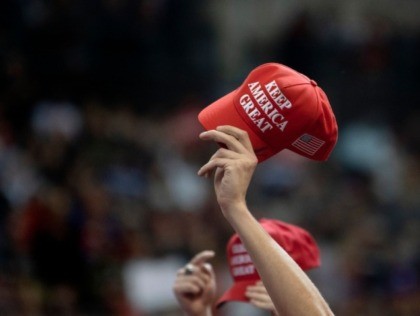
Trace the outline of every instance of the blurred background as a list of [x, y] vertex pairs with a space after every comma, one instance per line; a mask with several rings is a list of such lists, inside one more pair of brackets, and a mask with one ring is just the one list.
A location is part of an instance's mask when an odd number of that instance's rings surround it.
[[[339, 124], [339, 141], [328, 163], [317, 163], [285, 151], [259, 166], [249, 192], [249, 205], [256, 217], [274, 217], [306, 228], [320, 244], [322, 267], [308, 272], [337, 315], [420, 315], [420, 2], [413, 0], [300, 0], [200, 0], [1, 0], [0, 5], [0, 315], [177, 315], [181, 315], [171, 291], [176, 270], [200, 250], [213, 249], [218, 254], [212, 262], [217, 274], [220, 293], [231, 284], [225, 260], [225, 244], [232, 233], [216, 205], [211, 181], [197, 177], [196, 172], [217, 147], [198, 141], [197, 113], [205, 106], [238, 86], [252, 68], [269, 61], [284, 63], [313, 78], [328, 94]], [[231, 304], [219, 311], [218, 315], [262, 315], [245, 304]]]

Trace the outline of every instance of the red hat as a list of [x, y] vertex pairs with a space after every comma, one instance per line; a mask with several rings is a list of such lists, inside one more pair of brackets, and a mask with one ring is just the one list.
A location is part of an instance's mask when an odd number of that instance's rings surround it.
[[[310, 233], [300, 227], [277, 220], [264, 218], [259, 221], [261, 225], [270, 235], [295, 261], [303, 270], [308, 270], [320, 266], [320, 255], [318, 246]], [[261, 279], [247, 252], [238, 235], [234, 234], [229, 241], [226, 249], [228, 262], [231, 276], [233, 277], [234, 283], [221, 297], [216, 304], [217, 308], [229, 301], [240, 301], [247, 302], [248, 300], [245, 295], [246, 289], [249, 285], [253, 285]]]
[[338, 129], [335, 117], [327, 97], [323, 90], [315, 82], [304, 75], [284, 65], [275, 63], [266, 63], [252, 70], [240, 87], [206, 107], [199, 113], [198, 118], [205, 129], [210, 130], [222, 125], [233, 125], [248, 132], [256, 155], [260, 163], [286, 148], [310, 159], [321, 161], [327, 160], [337, 141]]

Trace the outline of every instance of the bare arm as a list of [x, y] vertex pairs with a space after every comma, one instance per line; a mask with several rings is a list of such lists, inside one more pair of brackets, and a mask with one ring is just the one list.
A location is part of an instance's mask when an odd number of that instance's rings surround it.
[[287, 253], [284, 249], [279, 246], [266, 232], [244, 206], [242, 210], [239, 206], [236, 210], [229, 210], [230, 216], [229, 221], [235, 230], [239, 235], [250, 255], [256, 267], [279, 314], [292, 315], [333, 315], [327, 304], [315, 286], [303, 271]]
[[218, 202], [225, 217], [240, 237], [252, 259], [271, 298], [278, 313], [288, 315], [333, 315], [332, 311], [316, 287], [308, 277], [287, 253], [284, 249], [277, 244], [260, 225], [247, 208], [246, 201], [246, 193], [254, 171], [257, 164], [257, 160], [246, 132], [231, 126], [222, 126], [214, 130], [205, 132], [200, 135], [201, 139], [225, 144], [227, 148], [220, 148], [198, 172], [199, 176], [206, 176], [214, 171], [214, 184]]

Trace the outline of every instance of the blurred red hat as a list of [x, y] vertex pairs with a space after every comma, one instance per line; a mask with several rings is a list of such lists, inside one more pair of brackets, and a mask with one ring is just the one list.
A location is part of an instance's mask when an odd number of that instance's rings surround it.
[[251, 71], [240, 87], [209, 105], [199, 113], [198, 118], [205, 129], [210, 130], [222, 125], [233, 125], [248, 132], [256, 155], [260, 163], [286, 148], [310, 159], [321, 161], [327, 160], [337, 141], [338, 133], [338, 128], [336, 120], [327, 96], [315, 81], [296, 71], [284, 65], [275, 63], [268, 63], [260, 66]]
[[[259, 220], [260, 224], [269, 234], [295, 261], [303, 270], [308, 270], [320, 266], [320, 254], [319, 249], [313, 237], [307, 231], [300, 227], [277, 220], [264, 218]], [[261, 279], [238, 235], [234, 234], [228, 242], [226, 249], [230, 273], [233, 278], [234, 284], [221, 296], [215, 305], [218, 307], [229, 301], [240, 301], [247, 302], [248, 300], [245, 295], [246, 289], [249, 285], [253, 285]]]

